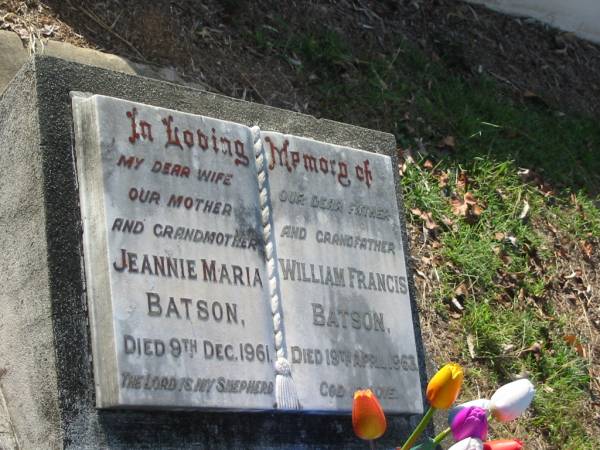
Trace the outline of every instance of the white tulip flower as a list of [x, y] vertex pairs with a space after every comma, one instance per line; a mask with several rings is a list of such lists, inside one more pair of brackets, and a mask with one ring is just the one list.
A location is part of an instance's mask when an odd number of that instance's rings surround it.
[[451, 450], [483, 450], [483, 443], [480, 439], [474, 438], [466, 438], [456, 443], [448, 449]]
[[535, 389], [532, 383], [527, 379], [520, 379], [507, 384], [499, 388], [493, 395], [490, 400], [490, 409], [494, 417], [501, 422], [507, 422], [516, 418], [526, 410], [532, 401], [535, 393]]

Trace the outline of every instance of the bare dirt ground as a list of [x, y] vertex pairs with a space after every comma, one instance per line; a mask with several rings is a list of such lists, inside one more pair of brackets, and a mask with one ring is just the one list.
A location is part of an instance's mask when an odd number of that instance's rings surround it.
[[433, 59], [443, 59], [448, 67], [465, 75], [487, 73], [516, 92], [540, 99], [566, 111], [597, 115], [600, 111], [600, 46], [575, 38], [572, 34], [559, 31], [526, 19], [518, 19], [493, 12], [485, 8], [451, 0], [372, 1], [302, 2], [185, 0], [148, 2], [139, 0], [72, 1], [68, 0], [0, 0], [0, 28], [17, 31], [27, 43], [32, 37], [56, 39], [125, 56], [133, 60], [176, 67], [182, 74], [204, 81], [216, 91], [233, 96], [319, 115], [318, 106], [311, 103], [311, 94], [305, 83], [299, 82], [293, 61], [286, 61], [258, 47], [251, 37], [267, 27], [280, 33], [283, 39], [288, 27], [299, 33], [321, 28], [335, 31], [366, 55], [383, 51], [392, 45], [401, 37], [422, 49]]

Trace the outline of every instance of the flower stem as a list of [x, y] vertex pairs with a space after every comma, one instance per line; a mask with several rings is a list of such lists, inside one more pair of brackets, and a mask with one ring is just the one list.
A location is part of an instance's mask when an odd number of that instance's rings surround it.
[[449, 427], [447, 428], [436, 436], [433, 440], [435, 444], [439, 444], [451, 431], [451, 428]]
[[420, 436], [430, 421], [436, 408], [430, 407], [423, 417], [422, 419], [401, 449], [402, 450], [409, 450], [412, 446], [417, 440]]

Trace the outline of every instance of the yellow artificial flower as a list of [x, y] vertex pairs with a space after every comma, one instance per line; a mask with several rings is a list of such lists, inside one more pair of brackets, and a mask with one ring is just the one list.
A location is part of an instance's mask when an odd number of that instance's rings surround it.
[[427, 387], [426, 396], [428, 401], [431, 406], [437, 409], [448, 409], [455, 401], [460, 391], [463, 379], [463, 371], [460, 365], [451, 363], [441, 368], [430, 381]]

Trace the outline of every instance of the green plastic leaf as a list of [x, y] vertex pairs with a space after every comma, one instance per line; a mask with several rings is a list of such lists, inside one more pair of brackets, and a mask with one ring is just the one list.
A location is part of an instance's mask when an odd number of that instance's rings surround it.
[[437, 446], [437, 444], [431, 438], [427, 438], [427, 441], [421, 444], [411, 448], [411, 450], [435, 450]]

